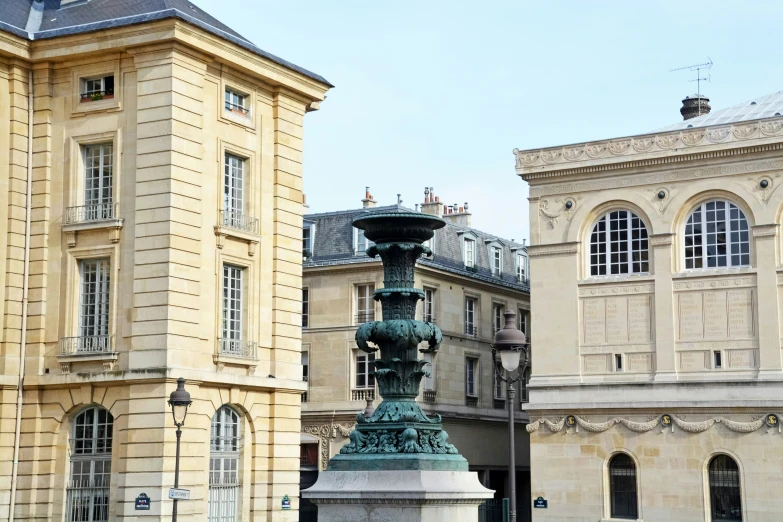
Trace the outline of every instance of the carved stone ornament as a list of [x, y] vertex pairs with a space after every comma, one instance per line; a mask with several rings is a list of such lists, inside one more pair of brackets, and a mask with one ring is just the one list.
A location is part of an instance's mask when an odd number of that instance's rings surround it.
[[753, 123], [751, 124], [734, 126], [732, 130], [735, 137], [739, 139], [747, 139], [753, 136], [759, 128], [758, 123]]
[[656, 143], [660, 148], [665, 149], [669, 149], [674, 147], [678, 142], [680, 138], [679, 134], [670, 134], [656, 137]]
[[568, 148], [564, 150], [563, 155], [567, 160], [571, 161], [575, 161], [579, 159], [584, 153], [586, 149], [579, 147], [581, 148]]
[[684, 144], [688, 146], [692, 146], [696, 145], [702, 141], [706, 135], [705, 131], [701, 130], [700, 131], [684, 132], [681, 137]]
[[612, 154], [617, 155], [623, 154], [628, 151], [631, 145], [631, 141], [629, 140], [610, 142], [609, 146], [609, 150]]
[[775, 224], [768, 224], [766, 225], [757, 225], [752, 227], [752, 234], [754, 238], [763, 238], [767, 237], [774, 238], [777, 236], [779, 225]]
[[635, 150], [639, 152], [644, 152], [649, 151], [652, 147], [654, 143], [654, 139], [650, 137], [651, 138], [640, 138], [632, 140], [632, 145]]
[[546, 150], [541, 152], [541, 159], [546, 163], [553, 163], [560, 159], [561, 155], [561, 150]]
[[730, 128], [719, 128], [717, 129], [711, 129], [707, 131], [707, 139], [713, 143], [717, 142], [721, 142], [725, 140], [730, 136], [731, 132]]
[[614, 418], [598, 423], [590, 422], [579, 416], [566, 416], [555, 422], [542, 418], [528, 424], [525, 429], [530, 433], [537, 431], [541, 425], [546, 426], [549, 431], [555, 433], [562, 431], [567, 418], [575, 418], [577, 425], [585, 431], [593, 433], [603, 433], [619, 423], [631, 431], [638, 433], [648, 432], [660, 425], [666, 427], [670, 426], [672, 421], [681, 430], [690, 433], [701, 433], [711, 428], [716, 424], [721, 424], [731, 431], [738, 433], [750, 433], [756, 431], [765, 425], [771, 426], [769, 419], [773, 417], [776, 422], [778, 417], [774, 414], [761, 415], [750, 421], [735, 421], [719, 417], [705, 419], [701, 421], [689, 422], [682, 418], [667, 414], [653, 416], [643, 423], [622, 418]]
[[587, 146], [586, 151], [587, 155], [593, 158], [599, 158], [604, 156], [607, 150], [607, 144], [597, 144], [595, 145], [591, 145]]
[[756, 285], [756, 279], [753, 275], [752, 277], [717, 278], [701, 279], [690, 281], [678, 281], [673, 284], [674, 290], [709, 289], [714, 288], [741, 287], [752, 287]]
[[328, 465], [330, 455], [329, 446], [329, 440], [336, 438], [338, 433], [344, 437], [348, 437], [356, 425], [345, 426], [340, 424], [320, 424], [322, 425], [302, 426], [301, 431], [303, 433], [315, 436], [319, 439], [319, 446], [321, 465], [320, 469], [326, 469]]
[[549, 223], [550, 227], [554, 229], [558, 225], [560, 215], [562, 214], [563, 210], [553, 211], [549, 210], [549, 200], [541, 200], [539, 203], [539, 213], [543, 215], [549, 219]]
[[521, 168], [524, 166], [532, 166], [538, 161], [539, 157], [539, 153], [526, 153], [518, 149], [514, 149], [513, 152], [516, 157], [517, 168]]
[[783, 121], [778, 120], [776, 121], [761, 122], [760, 127], [761, 133], [770, 136], [779, 134], [783, 128]]

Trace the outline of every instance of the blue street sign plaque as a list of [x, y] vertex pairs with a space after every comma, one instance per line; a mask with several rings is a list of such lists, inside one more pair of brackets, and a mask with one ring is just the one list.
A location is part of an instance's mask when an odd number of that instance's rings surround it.
[[290, 510], [291, 508], [291, 503], [290, 499], [288, 495], [285, 495], [282, 500], [282, 506], [281, 506], [283, 510]]
[[548, 501], [544, 499], [545, 498], [539, 496], [538, 498], [534, 500], [534, 508], [541, 508], [545, 509], [548, 508]]
[[135, 503], [135, 510], [150, 510], [150, 500], [148, 496], [144, 493], [140, 493], [138, 497], [136, 498]]

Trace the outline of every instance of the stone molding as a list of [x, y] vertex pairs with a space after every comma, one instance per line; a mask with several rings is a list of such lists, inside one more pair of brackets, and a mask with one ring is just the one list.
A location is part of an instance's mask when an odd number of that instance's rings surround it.
[[662, 233], [660, 234], [656, 234], [649, 236], [650, 245], [655, 246], [670, 246], [673, 244], [676, 234], [672, 233]]
[[[735, 421], [721, 417], [715, 417], [700, 421], [690, 421], [671, 415], [673, 424], [683, 431], [690, 433], [700, 433], [711, 428], [716, 424], [722, 424], [731, 431], [738, 433], [750, 433], [758, 430], [766, 424], [766, 415], [755, 415], [752, 421]], [[661, 425], [661, 417], [663, 415], [653, 416], [647, 421], [643, 422], [632, 421], [624, 418], [613, 418], [603, 422], [597, 423], [590, 422], [580, 416], [575, 416], [576, 426], [592, 433], [600, 433], [608, 430], [617, 424], [621, 424], [631, 431], [638, 433], [648, 432], [660, 426], [667, 430], [668, 426]], [[542, 418], [530, 423], [526, 427], [528, 434], [537, 431], [543, 424], [551, 433], [558, 433], [566, 429], [566, 416], [557, 421], [553, 422], [546, 418]]]
[[349, 437], [350, 433], [355, 429], [356, 423], [350, 425], [334, 424], [325, 424], [305, 426], [301, 426], [301, 433], [316, 436], [319, 440], [319, 446], [321, 465], [321, 470], [325, 470], [330, 459], [329, 450], [329, 440], [336, 438], [338, 433], [344, 437]]
[[743, 340], [720, 340], [698, 341], [675, 342], [676, 351], [698, 351], [722, 349], [728, 350], [745, 349], [759, 349], [759, 339], [745, 339]]
[[380, 495], [375, 497], [371, 496], [363, 496], [360, 498], [330, 498], [330, 499], [310, 497], [308, 499], [313, 503], [317, 505], [333, 505], [356, 504], [366, 505], [370, 504], [375, 505], [407, 505], [411, 506], [432, 505], [477, 505], [486, 501], [486, 497], [464, 498], [452, 498], [444, 499], [440, 498], [432, 499], [411, 498], [413, 499], [381, 497]]
[[764, 225], [757, 225], [752, 227], [752, 234], [754, 238], [765, 238], [769, 237], [773, 238], [776, 237], [779, 225], [777, 224], [766, 224]]
[[569, 242], [567, 243], [546, 244], [530, 246], [528, 250], [528, 256], [533, 257], [555, 256], [562, 255], [570, 255], [578, 253], [579, 242]]
[[733, 287], [756, 287], [756, 279], [755, 275], [751, 277], [724, 277], [682, 281], [676, 281], [673, 285], [673, 290], [688, 290], [715, 289]]
[[579, 296], [582, 297], [596, 296], [613, 295], [640, 294], [641, 293], [654, 293], [655, 287], [654, 283], [640, 283], [638, 284], [633, 284], [617, 285], [594, 287], [594, 285], [579, 288]]
[[[592, 180], [588, 180], [542, 186], [530, 186], [530, 198], [572, 193], [592, 191], [675, 182], [724, 176], [737, 175], [783, 169], [783, 160], [767, 159], [754, 161], [706, 167], [696, 167], [653, 174], [643, 174]], [[660, 160], [653, 163], [661, 163]]]

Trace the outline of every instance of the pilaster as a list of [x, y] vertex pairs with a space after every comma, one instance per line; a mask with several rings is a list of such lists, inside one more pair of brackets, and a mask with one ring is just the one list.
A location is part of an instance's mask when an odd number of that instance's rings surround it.
[[652, 265], [654, 272], [655, 283], [654, 304], [654, 342], [656, 347], [655, 380], [659, 381], [676, 380], [675, 333], [673, 326], [674, 313], [672, 296], [673, 288], [672, 267], [673, 269], [672, 246], [676, 235], [667, 233], [651, 235], [649, 243], [652, 247]]
[[779, 377], [781, 369], [780, 318], [779, 311], [777, 265], [776, 257], [779, 225], [774, 224], [752, 226], [752, 234], [754, 239], [757, 270], [757, 292], [756, 303], [764, 303], [764, 306], [758, 306], [759, 374], [774, 373]]

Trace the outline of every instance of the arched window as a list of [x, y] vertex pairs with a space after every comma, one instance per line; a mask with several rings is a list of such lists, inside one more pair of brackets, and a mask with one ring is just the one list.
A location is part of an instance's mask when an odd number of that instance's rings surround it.
[[623, 453], [619, 453], [610, 459], [609, 468], [611, 518], [634, 519], [638, 519], [636, 466], [630, 456]]
[[238, 520], [238, 507], [240, 483], [239, 470], [240, 442], [240, 419], [238, 413], [228, 406], [222, 406], [213, 416], [211, 424], [210, 457], [209, 490], [209, 522], [232, 522]]
[[106, 409], [96, 406], [81, 411], [74, 419], [71, 441], [70, 478], [67, 489], [67, 502], [66, 521], [71, 522], [109, 522], [109, 504], [113, 426], [113, 417]]
[[684, 237], [686, 269], [750, 266], [749, 226], [744, 213], [735, 205], [727, 201], [716, 200], [703, 203], [695, 208], [687, 219]]
[[645, 273], [649, 271], [648, 256], [648, 236], [646, 228], [642, 220], [631, 212], [624, 210], [610, 211], [600, 218], [593, 227], [590, 240], [590, 258], [591, 276], [637, 273]]
[[737, 463], [727, 455], [723, 454], [715, 457], [710, 461], [709, 467], [710, 508], [712, 521], [723, 521], [742, 522], [742, 514], [739, 470]]

